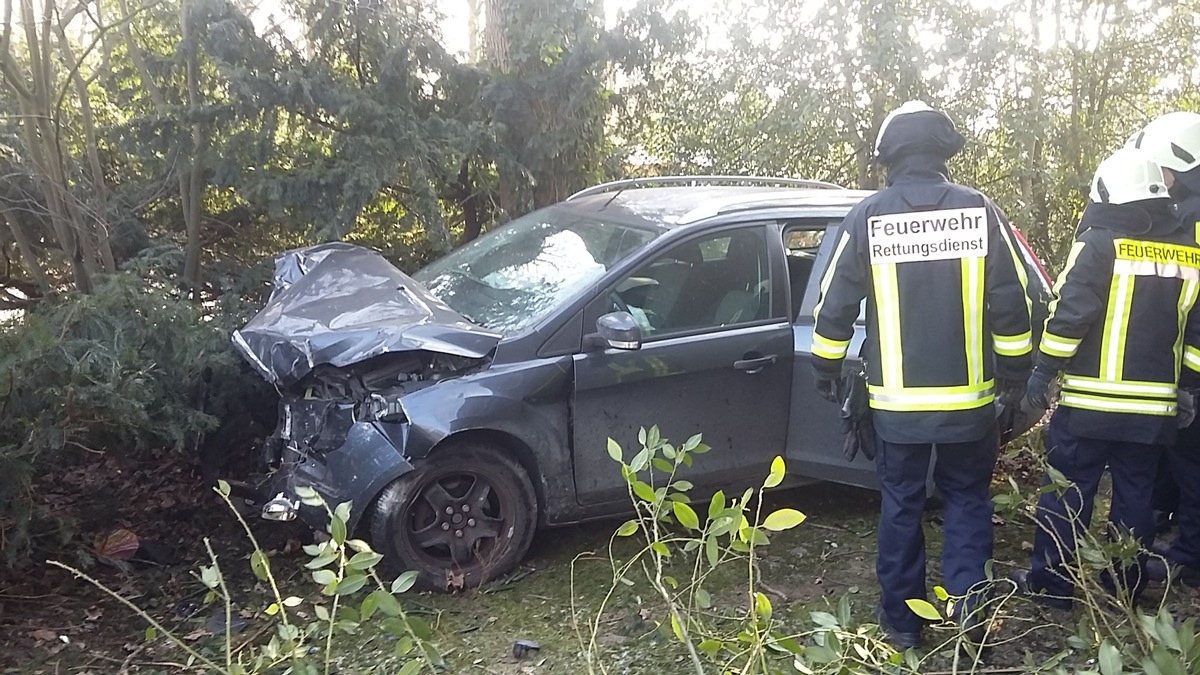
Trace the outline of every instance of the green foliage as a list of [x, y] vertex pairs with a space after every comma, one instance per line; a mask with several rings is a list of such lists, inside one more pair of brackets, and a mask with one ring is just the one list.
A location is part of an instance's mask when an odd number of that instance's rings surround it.
[[650, 66], [651, 74], [630, 81], [618, 96], [616, 134], [648, 161], [640, 170], [650, 173], [746, 173], [805, 176], [868, 189], [879, 187], [883, 175], [870, 159], [874, 140], [886, 112], [908, 98], [921, 98], [947, 111], [967, 137], [967, 146], [950, 166], [955, 179], [991, 194], [1049, 262], [1060, 265], [1086, 197], [1086, 188], [1096, 164], [1153, 115], [1173, 109], [1195, 110], [1198, 91], [1192, 45], [1200, 38], [1195, 1], [1061, 2], [1018, 0], [996, 3], [966, 3], [943, 0], [864, 1], [752, 0], [712, 3], [689, 11], [696, 24], [678, 49], [661, 54]]
[[[296, 674], [332, 673], [342, 654], [359, 648], [352, 637], [374, 627], [395, 639], [394, 654], [365, 673], [400, 673], [439, 672], [445, 663], [432, 640], [432, 629], [423, 619], [407, 614], [397, 597], [413, 586], [417, 572], [405, 572], [387, 588], [375, 569], [382, 557], [361, 540], [332, 536], [322, 543], [303, 547], [310, 560], [305, 566], [319, 588], [320, 599], [310, 600], [281, 593], [274, 567], [231, 500], [229, 485], [221, 481], [215, 489], [242, 527], [253, 547], [249, 562], [254, 575], [270, 587], [272, 600], [260, 611], [272, 624], [266, 640], [239, 646], [231, 631], [234, 600], [217, 556], [206, 538], [210, 564], [201, 566], [195, 577], [208, 590], [204, 603], [223, 606], [225, 631], [221, 644], [221, 657], [210, 657], [156, 620], [148, 611], [76, 569], [54, 562], [49, 563], [75, 574], [120, 601], [149, 624], [145, 640], [167, 643], [169, 655], [186, 664], [224, 675], [264, 675], [285, 669]], [[347, 502], [332, 510], [311, 487], [296, 490], [306, 505], [325, 509], [329, 520], [328, 533], [345, 533], [351, 509]]]
[[104, 281], [93, 295], [71, 294], [44, 304], [0, 328], [0, 520], [6, 556], [10, 564], [30, 549], [27, 525], [34, 514], [34, 499], [29, 490], [33, 475], [58, 472], [93, 450], [136, 458], [147, 456], [149, 450], [194, 448], [202, 435], [215, 429], [220, 418], [248, 406], [246, 402], [264, 394], [256, 378], [243, 376], [241, 360], [229, 349], [227, 330], [203, 314], [200, 308], [167, 291], [148, 285], [129, 275], [117, 275]]
[[[636, 516], [619, 527], [610, 542], [612, 585], [599, 610], [586, 626], [575, 625], [591, 673], [608, 671], [597, 639], [607, 606], [617, 592], [627, 588], [636, 593], [639, 575], [661, 602], [660, 631], [684, 646], [693, 672], [701, 675], [713, 666], [721, 672], [760, 673], [845, 673], [903, 665], [903, 657], [881, 641], [877, 625], [853, 626], [849, 598], [842, 597], [833, 612], [812, 612], [813, 627], [799, 631], [789, 630], [762, 589], [757, 566], [757, 549], [770, 544], [767, 533], [787, 530], [802, 524], [805, 515], [787, 507], [762, 516], [761, 490], [779, 485], [787, 474], [784, 458], [776, 457], [760, 489], [748, 488], [740, 497], [729, 499], [721, 490], [708, 499], [703, 522], [691, 498], [692, 484], [675, 476], [682, 467], [689, 466], [710, 449], [697, 434], [678, 447], [662, 438], [657, 427], [639, 431], [640, 449], [627, 464], [621, 447], [610, 438], [607, 449], [625, 479]], [[744, 578], [744, 605], [717, 606], [706, 586], [715, 585], [716, 575], [726, 570], [741, 570]], [[640, 534], [643, 546], [627, 560], [619, 560], [613, 546], [619, 539]]]

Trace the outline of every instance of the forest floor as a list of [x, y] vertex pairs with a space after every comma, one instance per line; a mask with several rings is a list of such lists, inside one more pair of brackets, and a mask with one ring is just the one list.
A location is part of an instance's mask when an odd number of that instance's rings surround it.
[[[609, 538], [620, 521], [542, 531], [521, 568], [505, 582], [455, 595], [407, 593], [401, 597], [408, 611], [422, 616], [433, 626], [434, 642], [445, 655], [449, 673], [586, 673], [585, 646], [575, 628], [575, 617], [586, 620], [601, 611], [598, 644], [608, 673], [681, 673], [689, 668], [682, 647], [657, 628], [655, 619], [665, 615], [644, 587], [622, 590], [601, 610], [600, 605], [612, 582], [608, 556]], [[236, 519], [182, 460], [152, 471], [128, 470], [102, 457], [45, 485], [42, 498], [62, 509], [93, 502], [99, 506], [74, 526], [83, 534], [119, 525], [159, 543], [167, 564], [90, 564], [88, 573], [135, 603], [202, 652], [215, 653], [222, 642], [210, 630], [215, 608], [201, 603], [206, 592], [195, 572], [206, 561], [205, 536], [223, 561], [231, 591], [246, 621], [234, 637], [235, 645], [261, 641], [273, 624], [260, 612], [270, 601], [265, 586], [254, 578], [246, 561], [251, 549]], [[4, 572], [0, 584], [0, 673], [183, 673], [181, 656], [162, 636], [147, 641], [145, 620], [92, 586], [44, 563]], [[761, 585], [782, 624], [798, 630], [811, 625], [810, 612], [828, 610], [848, 595], [855, 622], [870, 622], [878, 592], [874, 573], [875, 533], [879, 501], [873, 492], [826, 483], [769, 494], [770, 508], [793, 507], [808, 515], [808, 521], [790, 531], [775, 533], [760, 557]], [[1022, 672], [1069, 648], [1066, 638], [1076, 630], [1070, 618], [1016, 599], [992, 637], [1001, 643], [986, 653], [980, 672]], [[317, 589], [307, 578], [301, 544], [310, 536], [301, 525], [270, 523], [247, 518], [289, 594], [312, 597]], [[381, 666], [384, 673], [398, 670], [391, 637], [369, 628], [353, 638], [356, 647], [339, 653], [337, 673], [355, 673]], [[1032, 529], [1026, 522], [997, 522], [995, 576], [1028, 564]], [[745, 572], [720, 574], [707, 583], [716, 605], [745, 603]], [[939, 583], [941, 542], [940, 512], [926, 514], [930, 587]], [[1166, 604], [1179, 615], [1195, 615], [1200, 604], [1195, 591], [1170, 589]], [[949, 651], [932, 655], [929, 672], [951, 672]], [[512, 654], [515, 640], [533, 640], [540, 648], [519, 658]], [[77, 567], [95, 559], [82, 548], [61, 561]], [[1038, 480], [1019, 466], [1006, 468], [1027, 486]], [[1143, 602], [1151, 607], [1165, 592], [1157, 586]], [[1082, 658], [1069, 652], [1063, 664]]]

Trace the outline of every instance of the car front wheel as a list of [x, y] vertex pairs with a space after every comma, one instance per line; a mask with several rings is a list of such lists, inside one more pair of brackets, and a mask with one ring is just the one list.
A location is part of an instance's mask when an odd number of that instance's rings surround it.
[[528, 551], [537, 524], [537, 501], [531, 481], [522, 467], [501, 450], [484, 444], [471, 443], [445, 449], [419, 462], [415, 470], [393, 481], [377, 499], [370, 521], [372, 544], [381, 552], [394, 571], [415, 570], [420, 573], [418, 584], [424, 588], [444, 591], [476, 587], [511, 571]]

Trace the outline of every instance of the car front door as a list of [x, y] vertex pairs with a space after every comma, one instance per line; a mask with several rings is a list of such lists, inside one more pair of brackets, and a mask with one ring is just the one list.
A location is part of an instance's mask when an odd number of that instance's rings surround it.
[[666, 250], [604, 290], [588, 308], [586, 321], [612, 311], [630, 311], [642, 329], [642, 347], [629, 351], [601, 348], [586, 349], [574, 358], [573, 442], [575, 482], [580, 503], [594, 504], [626, 500], [626, 488], [619, 469], [606, 452], [609, 437], [621, 444], [627, 462], [639, 449], [639, 429], [658, 425], [662, 436], [678, 446], [696, 433], [713, 449], [680, 474], [699, 486], [733, 486], [765, 478], [772, 457], [784, 452], [794, 351], [792, 326], [787, 316], [784, 266], [781, 248], [770, 249], [768, 237], [780, 236], [774, 223], [735, 227], [692, 237]]

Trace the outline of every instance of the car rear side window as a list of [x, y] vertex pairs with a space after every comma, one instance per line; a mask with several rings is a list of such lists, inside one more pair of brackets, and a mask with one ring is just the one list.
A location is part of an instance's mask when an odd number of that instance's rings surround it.
[[790, 317], [798, 316], [813, 270], [819, 249], [827, 230], [825, 221], [818, 221], [810, 224], [802, 224], [785, 230], [783, 234], [787, 265], [791, 303], [790, 308]]

